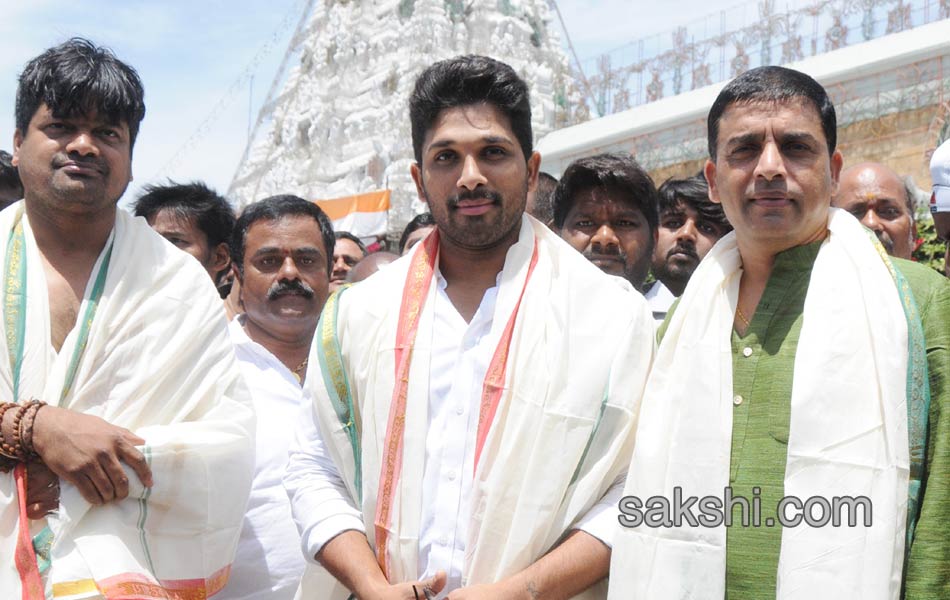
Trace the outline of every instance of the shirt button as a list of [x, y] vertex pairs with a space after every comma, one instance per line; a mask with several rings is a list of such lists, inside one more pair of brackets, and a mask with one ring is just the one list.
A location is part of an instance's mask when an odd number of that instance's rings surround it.
[[753, 353], [753, 351], [751, 347], [745, 347], [742, 352], [743, 356], [746, 357], [750, 357]]
[[456, 412], [458, 415], [462, 415], [464, 412], [464, 406], [460, 405], [456, 407]]
[[454, 481], [455, 480], [457, 475], [455, 471], [453, 470], [448, 472], [447, 476], [450, 481]]
[[442, 546], [447, 546], [448, 542], [446, 535], [442, 535], [439, 539], [439, 544]]
[[735, 395], [733, 401], [734, 405], [738, 406], [742, 404], [744, 398], [740, 395]]

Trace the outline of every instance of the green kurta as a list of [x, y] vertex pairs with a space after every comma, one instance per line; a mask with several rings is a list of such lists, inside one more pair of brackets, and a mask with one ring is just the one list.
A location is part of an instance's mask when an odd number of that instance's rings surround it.
[[[733, 525], [727, 531], [727, 562], [726, 585], [728, 600], [757, 600], [774, 597], [782, 530], [781, 525], [767, 526], [769, 518], [775, 519], [775, 508], [783, 496], [794, 360], [803, 319], [803, 310], [810, 274], [822, 242], [790, 249], [777, 256], [769, 281], [745, 335], [732, 334], [734, 401], [730, 480], [734, 497], [761, 498], [761, 527], [743, 527], [740, 506], [733, 504]], [[920, 513], [905, 579], [908, 598], [950, 598], [950, 379], [950, 282], [935, 272], [916, 263], [895, 259], [893, 263], [909, 282], [923, 322], [930, 375], [931, 397], [927, 454]]]

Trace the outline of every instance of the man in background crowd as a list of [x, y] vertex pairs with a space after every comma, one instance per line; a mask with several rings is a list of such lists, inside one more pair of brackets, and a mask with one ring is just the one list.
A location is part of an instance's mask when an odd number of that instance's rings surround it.
[[367, 248], [358, 237], [348, 232], [338, 230], [335, 234], [336, 240], [332, 257], [332, 270], [330, 280], [330, 293], [334, 292], [345, 283], [347, 274], [355, 265], [367, 255]]
[[225, 274], [229, 270], [231, 261], [228, 243], [235, 223], [234, 213], [228, 201], [201, 182], [182, 184], [171, 182], [169, 184], [145, 186], [144, 192], [134, 204], [134, 214], [145, 218], [149, 225], [173, 245], [196, 258], [209, 275], [217, 287]]
[[833, 206], [847, 210], [876, 235], [888, 253], [902, 259], [909, 260], [915, 248], [917, 233], [915, 218], [914, 195], [897, 173], [882, 163], [865, 162], [855, 165], [842, 171], [837, 192], [833, 199]]
[[554, 227], [561, 237], [607, 274], [624, 278], [640, 292], [650, 267], [657, 234], [657, 194], [653, 181], [631, 156], [626, 154], [607, 153], [576, 160], [566, 169], [556, 189], [554, 201]]
[[553, 204], [554, 194], [558, 184], [558, 180], [548, 173], [540, 172], [538, 178], [538, 184], [536, 188], [533, 192], [529, 192], [527, 201], [526, 212], [540, 221], [547, 226], [551, 226], [553, 222]]
[[287, 496], [281, 482], [287, 462], [292, 429], [304, 407], [301, 384], [306, 373], [309, 351], [319, 317], [328, 294], [331, 253], [335, 240], [330, 220], [316, 204], [291, 195], [274, 196], [246, 206], [237, 222], [232, 242], [235, 278], [240, 282], [240, 293], [245, 312], [232, 320], [228, 328], [258, 416], [254, 480], [230, 581], [220, 596], [223, 600], [291, 600], [295, 595], [305, 564]]
[[656, 281], [645, 294], [656, 321], [662, 321], [673, 302], [682, 294], [694, 270], [716, 242], [732, 229], [723, 212], [721, 205], [710, 200], [708, 194], [708, 186], [702, 173], [685, 179], [669, 179], [661, 185], [658, 191], [658, 208], [659, 218], [657, 243], [653, 253], [652, 272]]
[[950, 141], [946, 141], [937, 148], [932, 156], [930, 166], [931, 177], [933, 185], [933, 189], [929, 207], [933, 218], [937, 234], [946, 244], [946, 250], [944, 268], [945, 275], [950, 276]]
[[401, 236], [399, 244], [399, 249], [400, 255], [405, 255], [420, 241], [426, 237], [431, 231], [435, 229], [435, 223], [430, 212], [425, 212], [414, 217], [406, 226]]
[[0, 150], [0, 211], [23, 197], [23, 188], [19, 176], [17, 168], [12, 164], [12, 155], [5, 151]]
[[389, 264], [399, 259], [399, 255], [384, 251], [379, 251], [368, 254], [360, 261], [349, 272], [346, 279], [346, 283], [357, 283], [363, 281]]

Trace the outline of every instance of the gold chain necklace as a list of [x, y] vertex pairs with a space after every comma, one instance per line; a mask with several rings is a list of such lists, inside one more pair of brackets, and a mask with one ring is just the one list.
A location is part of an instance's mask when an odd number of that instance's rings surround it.
[[302, 383], [303, 377], [305, 373], [305, 370], [308, 364], [309, 357], [306, 357], [292, 372], [298, 381]]
[[750, 325], [750, 321], [745, 316], [737, 304], [736, 313], [736, 315], [744, 325], [745, 327], [749, 327]]

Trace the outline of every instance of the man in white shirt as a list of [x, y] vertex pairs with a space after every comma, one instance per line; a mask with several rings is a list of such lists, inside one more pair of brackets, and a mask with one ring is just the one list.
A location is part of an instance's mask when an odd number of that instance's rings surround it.
[[331, 222], [317, 205], [295, 196], [272, 196], [246, 207], [236, 225], [232, 243], [235, 277], [241, 282], [240, 295], [246, 312], [231, 321], [229, 328], [236, 353], [258, 415], [255, 473], [231, 579], [220, 595], [225, 600], [290, 600], [296, 591], [305, 563], [299, 549], [299, 538], [292, 519], [289, 501], [280, 481], [286, 467], [292, 429], [304, 407], [300, 381], [307, 365], [307, 357], [320, 312], [326, 302], [334, 237]]
[[639, 401], [653, 353], [652, 321], [643, 297], [617, 284], [538, 221], [524, 214], [526, 194], [536, 186], [540, 156], [533, 152], [528, 88], [509, 66], [486, 57], [466, 56], [433, 64], [417, 80], [410, 107], [416, 163], [411, 168], [420, 198], [428, 204], [438, 228], [409, 254], [358, 285], [330, 296], [314, 341], [306, 390], [313, 399], [312, 416], [302, 422], [285, 479], [307, 559], [318, 562], [339, 581], [335, 590], [305, 576], [300, 595], [305, 598], [424, 598], [603, 597], [619, 491], [632, 446]]
[[664, 320], [669, 309], [678, 297], [682, 295], [691, 276], [703, 258], [717, 241], [732, 229], [720, 205], [712, 202], [708, 195], [708, 185], [702, 173], [695, 176], [683, 179], [668, 179], [658, 189], [658, 206], [659, 222], [657, 243], [653, 251], [653, 262], [652, 271], [656, 281], [644, 295], [649, 303], [655, 319], [660, 323]]

